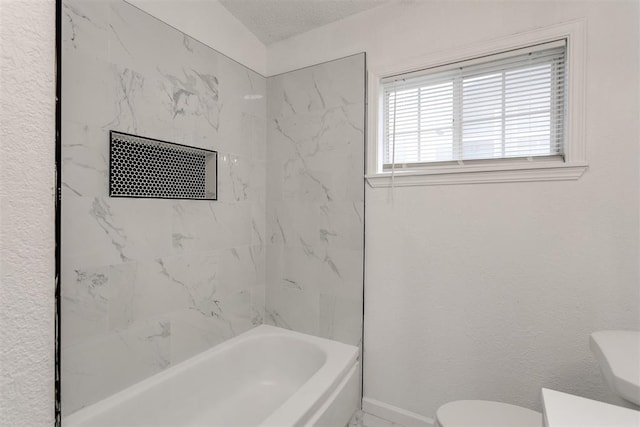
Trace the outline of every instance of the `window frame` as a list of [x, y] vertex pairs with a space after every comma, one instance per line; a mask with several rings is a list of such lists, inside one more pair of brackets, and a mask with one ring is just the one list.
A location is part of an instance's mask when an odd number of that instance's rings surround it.
[[[582, 176], [587, 167], [584, 133], [585, 42], [585, 24], [582, 19], [463, 47], [435, 53], [425, 56], [380, 65], [368, 71], [368, 90], [369, 98], [366, 179], [370, 186], [377, 187], [474, 183], [564, 180], [576, 180]], [[444, 67], [449, 64], [502, 53], [539, 44], [552, 42], [560, 39], [566, 39], [567, 91], [566, 95], [567, 111], [563, 159], [547, 158], [512, 159], [508, 158], [444, 162], [440, 164], [432, 163], [427, 166], [407, 168], [397, 164], [393, 171], [382, 171], [383, 149], [383, 122], [382, 118], [383, 92], [382, 80], [391, 76], [411, 73], [430, 68]]]

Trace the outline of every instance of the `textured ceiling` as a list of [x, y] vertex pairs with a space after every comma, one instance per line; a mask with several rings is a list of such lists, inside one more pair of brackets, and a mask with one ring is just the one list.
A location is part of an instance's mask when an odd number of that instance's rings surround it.
[[341, 19], [345, 17], [386, 3], [389, 0], [219, 0], [223, 5], [241, 22], [266, 45], [279, 41]]

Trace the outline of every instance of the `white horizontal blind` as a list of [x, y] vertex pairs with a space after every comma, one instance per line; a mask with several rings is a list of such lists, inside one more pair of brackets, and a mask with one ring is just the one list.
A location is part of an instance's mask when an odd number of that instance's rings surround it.
[[564, 40], [433, 69], [383, 79], [383, 168], [421, 166], [436, 162], [563, 155], [565, 113], [566, 45]]

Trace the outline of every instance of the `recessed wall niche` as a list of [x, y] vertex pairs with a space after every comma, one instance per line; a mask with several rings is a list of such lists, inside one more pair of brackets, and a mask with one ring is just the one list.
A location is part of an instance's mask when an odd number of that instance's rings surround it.
[[111, 197], [131, 197], [152, 198], [217, 200], [217, 152], [119, 132], [110, 131], [110, 142], [109, 193]]

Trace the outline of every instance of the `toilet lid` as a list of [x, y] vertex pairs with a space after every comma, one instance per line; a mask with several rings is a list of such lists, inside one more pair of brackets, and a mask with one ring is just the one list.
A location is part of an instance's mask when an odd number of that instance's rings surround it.
[[437, 411], [437, 421], [443, 427], [483, 426], [502, 427], [542, 427], [542, 414], [522, 407], [499, 402], [478, 400], [462, 400], [448, 403], [440, 407]]

